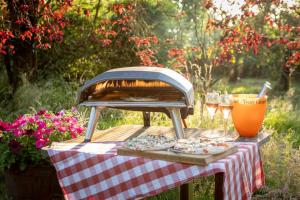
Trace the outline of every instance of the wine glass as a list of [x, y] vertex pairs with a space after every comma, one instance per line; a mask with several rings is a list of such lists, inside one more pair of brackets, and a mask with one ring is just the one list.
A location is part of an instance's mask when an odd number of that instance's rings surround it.
[[[210, 117], [211, 123], [213, 123], [215, 115], [217, 111], [219, 105], [220, 99], [220, 92], [217, 92], [213, 91], [215, 92], [210, 92], [206, 94], [205, 99], [205, 101], [206, 107]], [[220, 137], [220, 135], [218, 131], [214, 130], [206, 130], [208, 131], [204, 131], [202, 135], [205, 137], [210, 138], [216, 138]]]
[[225, 121], [224, 126], [224, 137], [228, 136], [227, 135], [227, 129], [228, 121], [231, 111], [233, 107], [233, 99], [232, 95], [226, 94], [224, 94], [220, 96], [220, 102], [219, 107], [223, 115], [223, 117]]
[[213, 122], [215, 114], [216, 114], [218, 107], [218, 106], [220, 102], [220, 93], [218, 92], [210, 92], [208, 93], [207, 93], [205, 97], [206, 107], [208, 112], [210, 116], [211, 121]]

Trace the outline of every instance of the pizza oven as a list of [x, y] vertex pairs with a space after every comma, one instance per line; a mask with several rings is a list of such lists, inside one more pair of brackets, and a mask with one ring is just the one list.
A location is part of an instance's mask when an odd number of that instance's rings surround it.
[[89, 120], [87, 132], [85, 138], [86, 142], [90, 141], [98, 119], [100, 110], [106, 107], [136, 111], [142, 111], [144, 118], [144, 125], [149, 127], [150, 112], [165, 112], [172, 120], [176, 135], [179, 138], [183, 138], [184, 134], [182, 124], [182, 120], [186, 118], [188, 115], [193, 114], [194, 99], [193, 86], [188, 80], [178, 73], [168, 68], [148, 67], [140, 66], [138, 67], [129, 67], [113, 69], [103, 73], [86, 82], [79, 90], [77, 98], [77, 103], [81, 105], [92, 107]]

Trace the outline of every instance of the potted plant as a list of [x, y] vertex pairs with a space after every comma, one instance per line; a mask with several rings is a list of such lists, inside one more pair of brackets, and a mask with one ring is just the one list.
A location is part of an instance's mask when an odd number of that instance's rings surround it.
[[58, 142], [74, 138], [82, 134], [84, 130], [78, 113], [75, 108], [70, 111], [63, 110], [57, 113], [50, 112], [45, 110], [39, 112], [35, 114], [28, 114], [19, 116], [16, 120], [11, 123], [0, 121], [0, 170], [5, 174], [5, 182], [8, 194], [17, 199], [51, 199], [59, 187], [55, 170], [52, 166], [48, 156], [43, 153], [41, 148], [51, 144], [53, 141]]

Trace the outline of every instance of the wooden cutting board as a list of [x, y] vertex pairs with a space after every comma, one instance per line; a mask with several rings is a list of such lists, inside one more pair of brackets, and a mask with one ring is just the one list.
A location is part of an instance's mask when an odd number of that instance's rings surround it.
[[[121, 142], [140, 135], [149, 134], [164, 134], [170, 137], [175, 137], [175, 132], [173, 127], [154, 126], [146, 127], [142, 125], [121, 125], [123, 126], [114, 127], [109, 129], [96, 131], [95, 132], [93, 137], [91, 143], [106, 142], [117, 141]], [[126, 149], [124, 151], [122, 148], [118, 150], [120, 155], [141, 156], [153, 159], [157, 159], [187, 163], [192, 164], [206, 165], [217, 160], [225, 157], [237, 151], [236, 148], [228, 150], [222, 154], [213, 156], [199, 156], [175, 153], [163, 151], [164, 152], [137, 152]], [[269, 133], [262, 132], [255, 137], [251, 138], [247, 138], [239, 137], [236, 141], [243, 142], [253, 142], [257, 143], [261, 145], [267, 142], [270, 137]], [[202, 129], [192, 128], [185, 128], [184, 131], [187, 138], [191, 137], [194, 138], [202, 137], [201, 133], [204, 131]], [[72, 143], [83, 143], [84, 139], [84, 135], [79, 137], [65, 142]], [[237, 134], [235, 133], [230, 133], [231, 137], [235, 138]], [[48, 156], [44, 148], [43, 153]]]
[[234, 146], [222, 153], [213, 155], [196, 155], [180, 153], [177, 153], [169, 151], [140, 151], [132, 150], [125, 148], [122, 147], [118, 149], [117, 153], [119, 154], [117, 155], [142, 157], [151, 159], [156, 160], [163, 160], [167, 161], [184, 163], [191, 164], [200, 165], [204, 166], [208, 164], [223, 158], [236, 152], [237, 152], [237, 148], [238, 147]]
[[[117, 152], [119, 156], [120, 155], [129, 156], [134, 156], [148, 158], [156, 160], [164, 160], [174, 162], [178, 162], [190, 164], [203, 165], [203, 166], [223, 158], [236, 152], [237, 152], [237, 147], [233, 146], [233, 147], [224, 152], [220, 154], [212, 155], [196, 155], [180, 153], [177, 153], [169, 151], [139, 151], [131, 150], [127, 148], [119, 148]], [[152, 135], [163, 134], [170, 137], [175, 137], [174, 127], [162, 127], [150, 126], [152, 127], [143, 128], [143, 131], [141, 131], [137, 134], [135, 134], [125, 140], [135, 137], [143, 135], [151, 134]], [[191, 129], [185, 129], [185, 134], [187, 138], [191, 137], [196, 138], [201, 137], [201, 129], [195, 129], [189, 128]]]

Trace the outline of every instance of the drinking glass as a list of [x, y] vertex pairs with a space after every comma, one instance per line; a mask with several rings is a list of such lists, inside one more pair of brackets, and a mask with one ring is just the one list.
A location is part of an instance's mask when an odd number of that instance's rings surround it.
[[224, 94], [220, 96], [220, 102], [219, 107], [223, 115], [224, 121], [225, 121], [224, 124], [224, 137], [228, 136], [227, 135], [227, 131], [228, 121], [231, 111], [233, 107], [233, 99], [232, 95], [226, 94]]
[[218, 107], [218, 106], [220, 102], [220, 93], [218, 92], [210, 92], [208, 93], [207, 93], [205, 98], [206, 106], [208, 112], [210, 116], [211, 122], [213, 122], [215, 114], [216, 114]]
[[[215, 92], [210, 92], [206, 94], [205, 99], [206, 103], [206, 107], [210, 117], [211, 123], [213, 123], [216, 112], [217, 112], [220, 100], [220, 92], [217, 92], [213, 91]], [[220, 132], [214, 129], [210, 129], [205, 131], [204, 131], [202, 135], [205, 137], [210, 138], [219, 138], [220, 136]]]

